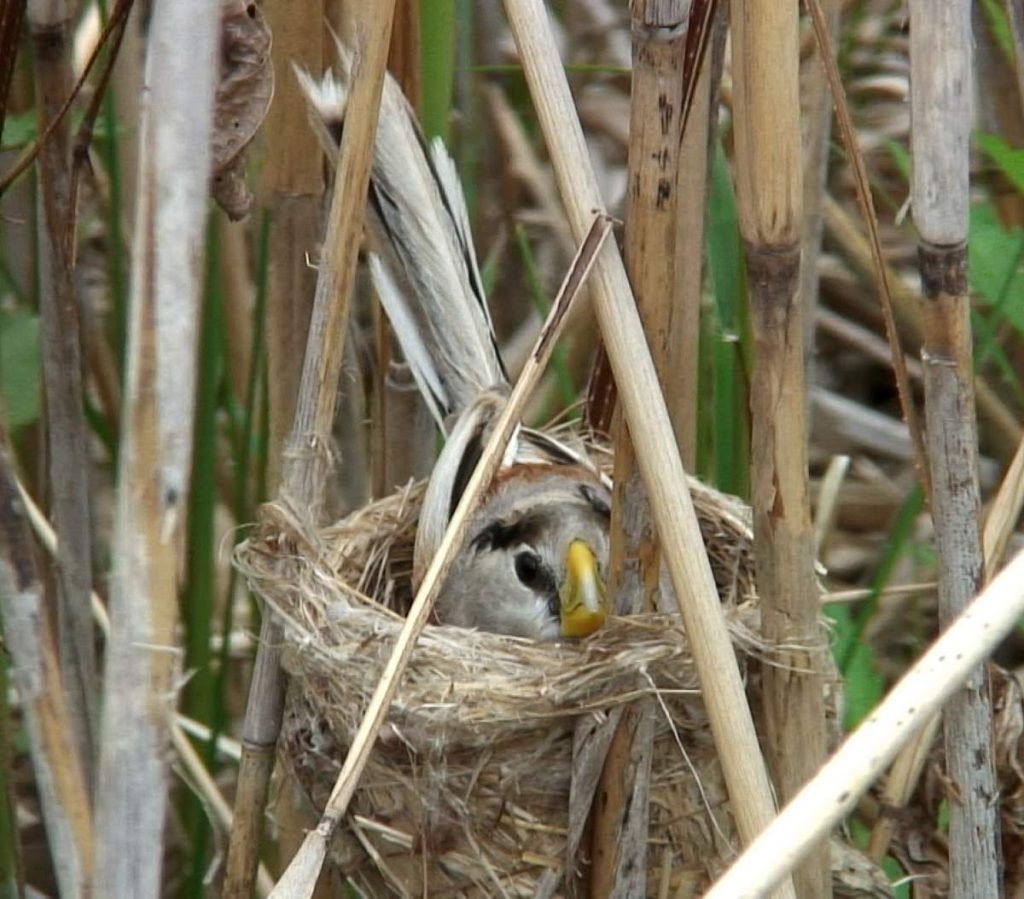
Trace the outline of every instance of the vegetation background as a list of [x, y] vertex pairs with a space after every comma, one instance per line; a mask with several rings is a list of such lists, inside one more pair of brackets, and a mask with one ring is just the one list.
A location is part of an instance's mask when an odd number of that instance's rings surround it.
[[[335, 62], [330, 28], [348, 40], [353, 28], [344, 1], [180, 4], [0, 0], [0, 399], [3, 405], [0, 540], [5, 650], [0, 660], [0, 891], [4, 895], [114, 895], [216, 895], [222, 876], [260, 611], [230, 564], [232, 547], [278, 487], [295, 410], [330, 196], [329, 170], [312, 134], [290, 64], [318, 71]], [[912, 144], [908, 8], [897, 0], [822, 0], [814, 5], [829, 36], [852, 131], [844, 135], [806, 10], [787, 44], [758, 43], [779, 71], [777, 115], [751, 114], [739, 92], [726, 3], [679, 4], [700, 40], [671, 60], [689, 117], [674, 179], [679, 199], [670, 288], [642, 312], [665, 343], [654, 351], [685, 464], [705, 481], [749, 500], [769, 465], [806, 439], [807, 493], [833, 656], [845, 686], [844, 728], [853, 730], [938, 631], [943, 558], [930, 509], [952, 522], [958, 507], [929, 499], [924, 472], [938, 465], [906, 408], [927, 419], [923, 349], [952, 330], [951, 358], [968, 373], [955, 443], [978, 456], [980, 513], [966, 500], [977, 552], [954, 563], [993, 570], [1019, 549], [1024, 398], [1024, 64], [1017, 2], [949, 3], [971, 18], [975, 107], [926, 133], [939, 154], [969, 127], [969, 189], [957, 195], [964, 235], [924, 236], [909, 202], [927, 150]], [[496, 324], [512, 371], [520, 368], [575, 249], [516, 48], [498, 4], [445, 0], [399, 0], [389, 65], [417, 107], [426, 135], [443, 137], [462, 176]], [[436, 439], [355, 267], [356, 292], [345, 341], [333, 435], [341, 462], [315, 498], [330, 519], [429, 471]], [[643, 136], [629, 104], [638, 18], [645, 7], [604, 0], [565, 0], [548, 6], [606, 207], [629, 224], [631, 177]], [[756, 376], [760, 272], [744, 182], [771, 193], [770, 176], [750, 161], [783, 134], [800, 153], [803, 187], [781, 237], [798, 237], [799, 315], [788, 324], [807, 340], [807, 353], [782, 359], [779, 391], [790, 398], [770, 432], [756, 422], [769, 379]], [[957, 848], [934, 725], [893, 793], [869, 793], [848, 824], [865, 849], [883, 863], [898, 895], [951, 895], [948, 855]], [[1019, 850], [1024, 790], [1024, 716], [1017, 676], [1024, 648], [1022, 631], [1004, 641], [988, 679], [995, 702], [993, 771], [1002, 792], [1003, 889], [1024, 890]], [[584, 400], [608, 369], [592, 312], [573, 320], [529, 414], [537, 424], [565, 415], [611, 428]], [[967, 286], [945, 330], [922, 301], [920, 266], [962, 263], [965, 254]], [[109, 873], [130, 844], [149, 857], [124, 881]], [[887, 324], [907, 370], [904, 404], [896, 387]], [[767, 441], [776, 446], [776, 460], [757, 460]], [[785, 113], [787, 97], [798, 98], [801, 118]], [[620, 482], [632, 472], [622, 448]], [[206, 201], [208, 171], [218, 203]], [[863, 216], [865, 186], [874, 210]]]

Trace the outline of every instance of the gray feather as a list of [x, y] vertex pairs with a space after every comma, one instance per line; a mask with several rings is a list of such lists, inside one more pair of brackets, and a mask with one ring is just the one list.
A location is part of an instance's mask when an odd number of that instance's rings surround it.
[[[454, 165], [439, 141], [428, 151], [409, 106], [397, 84], [388, 75], [384, 84], [369, 194], [369, 218], [380, 262], [370, 270], [397, 338], [422, 389], [428, 385], [433, 398], [428, 398], [446, 430], [445, 419], [463, 412], [484, 389], [506, 382], [485, 300], [463, 196]], [[347, 77], [333, 78], [329, 74], [319, 81], [300, 71], [298, 78], [313, 110], [317, 133], [328, 140], [339, 133], [347, 98]], [[342, 72], [348, 71], [348, 52], [339, 47]], [[387, 272], [387, 284], [380, 275]]]

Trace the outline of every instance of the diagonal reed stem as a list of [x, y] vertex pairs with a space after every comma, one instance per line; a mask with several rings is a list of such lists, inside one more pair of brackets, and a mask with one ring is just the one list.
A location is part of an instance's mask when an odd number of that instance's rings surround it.
[[[687, 631], [739, 833], [745, 843], [751, 841], [775, 815], [770, 784], [686, 482], [686, 477], [620, 254], [610, 243], [598, 258], [593, 288], [599, 323], [617, 384], [683, 621]], [[540, 0], [506, 0], [506, 12], [523, 62], [525, 74], [552, 160], [572, 231], [581, 237], [589, 225], [591, 214], [603, 205], [579, 122], [544, 6]], [[792, 895], [792, 887], [782, 888], [780, 895]]]

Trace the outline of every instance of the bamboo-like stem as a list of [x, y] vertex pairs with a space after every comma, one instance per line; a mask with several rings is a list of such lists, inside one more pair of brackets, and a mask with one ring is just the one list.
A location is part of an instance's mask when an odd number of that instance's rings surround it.
[[[267, 241], [266, 355], [268, 410], [268, 486], [273, 491], [279, 479], [283, 449], [293, 419], [316, 282], [316, 271], [308, 262], [320, 239], [321, 204], [324, 186], [322, 153], [308, 120], [305, 103], [291, 68], [294, 62], [315, 73], [322, 69], [323, 5], [315, 0], [267, 0], [262, 9], [274, 38], [271, 54], [275, 77], [275, 92], [263, 129], [266, 139], [262, 185], [269, 221]], [[236, 793], [236, 811], [229, 844], [224, 896], [250, 896], [263, 829], [262, 813], [273, 762], [273, 752], [283, 706], [284, 684], [280, 675], [272, 688], [266, 684], [278, 670], [273, 653], [281, 638], [275, 622], [267, 618], [262, 624], [262, 642], [250, 692], [260, 697], [259, 718], [253, 721], [256, 710], [246, 712], [247, 756], [240, 770]], [[289, 803], [281, 803], [281, 844], [286, 843], [292, 826], [286, 815]]]
[[[914, 221], [918, 228], [924, 332], [922, 355], [929, 454], [933, 477], [931, 503], [937, 547], [940, 625], [947, 627], [983, 583], [984, 573], [979, 522], [978, 450], [974, 399], [970, 302], [967, 279], [967, 236], [969, 193], [969, 153], [972, 92], [971, 4], [966, 0], [953, 0], [938, 7], [920, 0], [911, 0], [911, 142], [913, 162], [912, 195]], [[984, 668], [978, 665], [950, 701], [943, 716], [947, 773], [952, 785], [949, 807], [950, 895], [952, 899], [1001, 893], [998, 789], [994, 767], [991, 700]]]
[[[197, 751], [193, 747], [182, 727], [174, 726], [171, 732], [172, 742], [176, 753], [187, 775], [188, 781], [222, 831], [230, 832], [233, 821], [231, 809]], [[273, 885], [268, 871], [261, 865], [257, 875], [255, 894], [260, 899], [269, 895]]]
[[[298, 519], [316, 523], [323, 507], [326, 479], [331, 460], [331, 434], [341, 370], [366, 197], [395, 0], [386, 0], [354, 25], [352, 46], [352, 86], [341, 143], [324, 248], [306, 345], [295, 416], [282, 460], [280, 497], [299, 511]], [[263, 620], [243, 731], [243, 750], [235, 808], [235, 825], [229, 847], [224, 897], [247, 899], [251, 891], [275, 746], [283, 713], [285, 680], [280, 661], [282, 630], [279, 620], [267, 613]]]
[[[695, 452], [695, 385], [672, 377], [680, 359], [696, 360], [697, 327], [678, 333], [683, 313], [677, 273], [678, 200], [677, 177], [683, 120], [684, 79], [683, 68], [689, 21], [689, 0], [642, 1], [631, 4], [633, 63], [625, 223], [625, 259], [638, 309], [664, 395], [676, 397], [673, 425], [686, 436], [679, 450], [686, 466], [692, 469]], [[636, 703], [619, 721], [598, 786], [592, 834], [591, 892], [595, 895], [642, 895], [646, 893], [648, 808], [647, 786], [650, 764], [653, 703]], [[656, 606], [661, 562], [661, 555], [628, 431], [620, 416], [616, 430], [609, 583], [619, 612], [634, 613]], [[699, 308], [699, 294], [687, 321], [691, 324]]]
[[275, 93], [262, 130], [267, 137], [262, 186], [266, 195], [269, 213], [267, 308], [267, 368], [269, 424], [269, 477], [271, 489], [277, 484], [281, 466], [281, 456], [294, 415], [317, 275], [308, 260], [320, 238], [320, 205], [323, 195], [323, 156], [308, 120], [305, 102], [291, 68], [294, 63], [314, 73], [322, 69], [322, 3], [312, 0], [269, 0], [263, 7], [268, 27], [274, 35], [272, 54], [275, 76]]
[[[392, 339], [390, 324], [380, 304], [373, 297], [374, 336], [376, 363], [373, 372], [373, 428], [370, 436], [371, 494], [375, 497], [383, 496], [395, 486], [427, 475], [434, 458], [434, 424], [411, 375]], [[421, 13], [419, 0], [400, 0], [396, 7], [388, 67], [413, 109], [419, 113], [422, 98], [420, 37], [421, 31]]]
[[[668, 568], [688, 636], [741, 839], [749, 843], [770, 821], [775, 811], [771, 789], [695, 514], [666, 408], [636, 310], [626, 273], [618, 249], [609, 243], [598, 258], [592, 286], [601, 331], [616, 380]], [[506, 0], [506, 9], [573, 233], [582, 236], [594, 211], [603, 205], [582, 133], [543, 4], [538, 0]]]
[[[53, 520], [60, 539], [56, 584], [57, 629], [62, 680], [68, 693], [68, 711], [87, 785], [93, 782], [97, 705], [97, 670], [89, 603], [92, 569], [89, 481], [81, 475], [89, 468], [86, 425], [83, 407], [81, 348], [74, 280], [75, 211], [71, 199], [70, 121], [64, 116], [41, 149], [38, 162], [40, 207], [39, 234], [41, 345], [47, 432], [47, 465]], [[56, 120], [72, 88], [70, 25], [71, 12], [63, 2], [34, 2], [28, 3], [28, 18], [33, 40], [40, 130]]]
[[5, 426], [0, 425], [0, 607], [6, 651], [10, 654], [11, 672], [22, 705], [36, 785], [39, 791], [50, 852], [61, 896], [88, 897], [92, 871], [93, 835], [88, 791], [78, 748], [67, 724], [71, 716], [61, 678], [49, 616], [45, 607], [43, 585], [37, 569], [24, 506], [17, 485]]
[[[762, 669], [766, 748], [781, 801], [790, 800], [826, 759], [823, 663], [824, 644], [814, 572], [814, 536], [810, 513], [807, 456], [803, 306], [799, 295], [802, 171], [798, 68], [798, 10], [796, 5], [757, 0], [732, 3], [737, 200], [741, 232], [745, 243], [755, 354], [751, 393], [752, 429], [752, 491], [756, 574], [761, 605], [763, 634], [770, 644], [787, 648]], [[823, 840], [793, 876], [797, 895], [811, 899], [832, 895], [828, 842]]]
[[521, 421], [526, 402], [542, 376], [571, 307], [611, 231], [611, 219], [602, 215], [593, 221], [538, 338], [535, 346], [506, 402], [496, 417], [486, 445], [446, 530], [444, 537], [421, 582], [403, 626], [358, 728], [316, 829], [312, 830], [271, 894], [271, 899], [308, 899], [324, 862], [330, 840], [345, 815], [419, 635], [426, 624], [455, 555], [463, 545], [471, 517], [502, 463], [509, 440]]
[[190, 477], [197, 335], [214, 96], [218, 73], [219, 7], [195, 0], [156, 6], [151, 24], [146, 74], [147, 91], [141, 126], [139, 197], [136, 216], [125, 407], [112, 553], [111, 634], [108, 643], [97, 796], [94, 896], [160, 896], [167, 791], [166, 762], [173, 708], [179, 558]]
[[[762, 896], [823, 836], [841, 821], [914, 733], [972, 676], [972, 672], [1013, 628], [1024, 611], [1024, 552], [1020, 552], [978, 597], [957, 618], [922, 657], [905, 674], [871, 715], [852, 733], [818, 773], [785, 808], [754, 844], [747, 849], [706, 895], [704, 899], [750, 899]], [[972, 892], [976, 896], [999, 896], [999, 892]]]

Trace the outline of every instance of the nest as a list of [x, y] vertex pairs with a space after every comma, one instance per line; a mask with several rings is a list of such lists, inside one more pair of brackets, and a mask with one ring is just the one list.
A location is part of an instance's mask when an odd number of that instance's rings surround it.
[[[737, 840], [688, 645], [678, 620], [654, 614], [615, 619], [581, 643], [549, 644], [429, 624], [420, 639], [332, 851], [332, 859], [347, 879], [367, 895], [495, 895], [531, 897], [544, 893], [567, 895], [590, 853], [586, 839], [568, 847], [574, 730], [599, 722], [617, 708], [641, 701], [653, 706], [655, 724], [650, 778], [648, 884], [668, 884], [672, 895], [686, 895], [710, 881], [735, 854]], [[240, 550], [238, 561], [253, 588], [285, 622], [284, 666], [292, 678], [279, 750], [286, 767], [318, 810], [322, 808], [394, 644], [411, 597], [410, 579], [414, 533], [423, 489], [420, 484], [378, 501], [319, 533], [306, 532], [278, 506], [270, 506], [262, 527]], [[760, 636], [748, 511], [738, 502], [693, 481], [691, 491], [741, 669], [772, 654]]]

